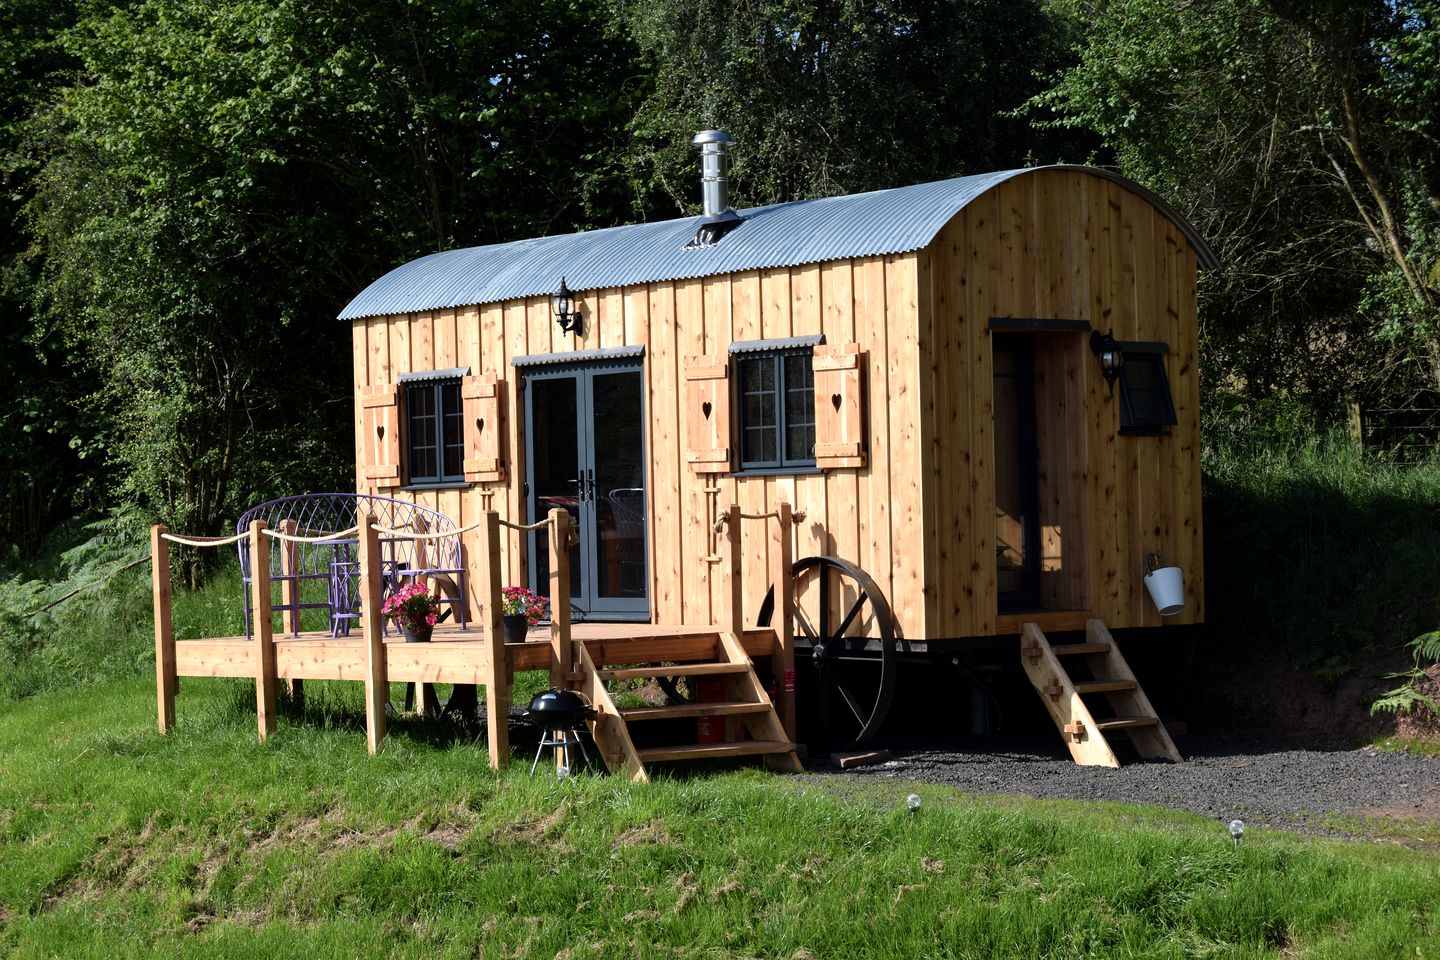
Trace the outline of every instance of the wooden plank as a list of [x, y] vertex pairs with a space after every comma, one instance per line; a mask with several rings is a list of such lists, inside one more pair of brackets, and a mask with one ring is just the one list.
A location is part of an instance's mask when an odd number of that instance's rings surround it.
[[796, 683], [794, 637], [794, 583], [791, 573], [793, 560], [792, 553], [793, 517], [790, 503], [779, 501], [772, 508], [778, 519], [766, 524], [770, 529], [771, 541], [769, 547], [771, 588], [774, 600], [771, 624], [776, 636], [775, 652], [772, 658], [772, 673], [776, 681], [775, 707], [787, 739], [794, 741], [796, 737], [796, 708], [795, 697]]
[[642, 763], [651, 763], [664, 761], [713, 759], [790, 753], [794, 745], [784, 741], [765, 741], [750, 740], [727, 743], [707, 744], [644, 748], [636, 752]]
[[[516, 375], [516, 385], [509, 395], [515, 400], [514, 415], [507, 418], [506, 433], [508, 449], [514, 452], [514, 468], [511, 472], [510, 493], [506, 504], [509, 512], [503, 516], [511, 522], [529, 522], [534, 519], [526, 517], [527, 505], [522, 492], [526, 478], [524, 418], [523, 401], [519, 388], [521, 378]], [[503, 316], [507, 360], [533, 352], [529, 346], [527, 318], [523, 301], [509, 301], [504, 304]], [[503, 582], [515, 584], [528, 583], [528, 537], [509, 537], [503, 542], [502, 571]], [[477, 544], [477, 558], [482, 547]]]
[[[1026, 622], [1021, 635], [1026, 649], [1039, 650], [1039, 657], [1021, 657], [1022, 666], [1062, 736], [1073, 759], [1078, 765], [1118, 767], [1119, 763], [1088, 709], [1074, 688], [1067, 673], [1055, 657], [1045, 636], [1035, 624]], [[1054, 696], [1046, 696], [1045, 690], [1059, 687]]]
[[570, 539], [571, 529], [570, 516], [567, 510], [556, 508], [549, 511], [548, 546], [551, 559], [549, 591], [551, 618], [549, 637], [551, 649], [550, 681], [552, 688], [565, 688], [569, 686], [572, 672], [571, 608]]
[[175, 701], [178, 684], [176, 646], [173, 631], [173, 604], [170, 569], [169, 544], [163, 537], [168, 531], [166, 526], [156, 524], [151, 527], [150, 541], [151, 551], [152, 594], [157, 696], [157, 726], [161, 734], [167, 734], [175, 726]]
[[255, 643], [241, 638], [222, 641], [197, 640], [193, 641], [177, 641], [175, 645], [175, 664], [177, 676], [222, 677], [246, 678], [255, 676], [254, 657]]
[[[709, 476], [699, 476], [694, 467], [688, 464], [693, 443], [696, 411], [693, 396], [689, 395], [690, 381], [679, 385], [677, 398], [683, 407], [689, 397], [689, 407], [677, 411], [681, 459], [677, 480], [679, 486], [680, 556], [684, 587], [680, 596], [677, 623], [709, 623], [709, 565], [705, 559], [711, 552], [709, 505], [703, 488], [710, 484]], [[680, 376], [687, 376], [694, 368], [687, 369], [689, 358], [705, 355], [705, 321], [706, 295], [704, 283], [699, 280], [687, 280], [676, 283], [676, 348]], [[717, 425], [714, 431], [715, 439], [724, 438], [722, 446], [729, 447], [728, 411], [729, 399], [727, 378], [725, 395], [711, 400], [712, 418], [723, 408], [726, 415], [724, 431]], [[709, 355], [721, 361], [727, 360], [722, 353]], [[698, 413], [704, 423], [703, 404]]]
[[362, 681], [367, 679], [367, 646], [363, 638], [318, 642], [309, 641], [276, 643], [276, 675], [288, 681], [298, 682], [304, 679]]
[[1000, 614], [996, 616], [993, 634], [997, 636], [1015, 635], [1021, 633], [1024, 623], [1033, 621], [1041, 630], [1058, 632], [1073, 631], [1083, 629], [1086, 621], [1093, 615], [1087, 610], [1076, 610], [1072, 611], [1030, 611], [1020, 614]]
[[[865, 464], [861, 463], [848, 468], [830, 470], [825, 477], [826, 513], [825, 527], [830, 539], [828, 548], [831, 553], [861, 565], [858, 472]], [[859, 346], [855, 331], [854, 306], [854, 288], [851, 260], [822, 264], [820, 272], [820, 295], [825, 335], [830, 343], [855, 343]], [[859, 428], [863, 443], [869, 439], [867, 401], [862, 384]], [[861, 379], [869, 371], [869, 358], [861, 358]]]
[[652, 637], [617, 640], [594, 640], [584, 641], [593, 662], [602, 667], [614, 664], [626, 664], [649, 661], [677, 662], [703, 660], [712, 660], [717, 656], [718, 635], [713, 634], [672, 637]]
[[627, 728], [607, 690], [584, 645], [580, 643], [576, 650], [577, 688], [591, 704], [596, 713], [587, 725], [604, 763], [612, 774], [624, 773], [633, 782], [647, 782], [648, 777]]
[[966, 275], [969, 264], [969, 218], [964, 212], [943, 229], [935, 244], [935, 390], [937, 401], [933, 415], [925, 424], [930, 460], [927, 476], [938, 508], [935, 526], [937, 572], [930, 575], [937, 587], [938, 636], [963, 636], [975, 633], [974, 621], [976, 560], [973, 547], [976, 522], [972, 500], [973, 488], [970, 481], [972, 446], [972, 374], [966, 367], [972, 352], [970, 341], [984, 325], [984, 317], [978, 325], [973, 315]]
[[[860, 472], [857, 479], [861, 533], [861, 565], [876, 581], [888, 599], [895, 597], [892, 560], [891, 481], [891, 453], [889, 420], [878, 403], [871, 411], [868, 423], [869, 468]], [[889, 398], [889, 329], [885, 309], [885, 261], [878, 256], [855, 261], [853, 273], [855, 340], [864, 346], [868, 360], [867, 378], [872, 396]]]
[[391, 682], [428, 684], [441, 683], [468, 684], [484, 684], [489, 674], [489, 654], [482, 644], [426, 643], [406, 643], [402, 641], [387, 641], [384, 646], [387, 677]]
[[921, 486], [923, 471], [921, 459], [919, 421], [921, 416], [920, 359], [917, 303], [919, 275], [915, 256], [886, 257], [885, 317], [889, 325], [889, 387], [886, 396], [892, 473], [890, 494], [894, 507], [892, 526], [896, 540], [910, 546], [893, 552], [893, 584], [889, 597], [901, 638], [919, 639], [925, 636], [926, 616], [923, 540], [928, 539], [924, 521]]
[[373, 513], [359, 518], [359, 543], [362, 634], [366, 642], [366, 672], [365, 681], [367, 750], [373, 755], [380, 750], [386, 731], [385, 707], [389, 697], [380, 612], [383, 572], [381, 567], [379, 537], [373, 528], [376, 519]]
[[681, 479], [682, 464], [678, 396], [680, 389], [679, 365], [677, 353], [675, 287], [671, 284], [652, 284], [649, 297], [649, 340], [646, 367], [649, 394], [647, 404], [649, 427], [647, 433], [651, 466], [647, 479], [647, 494], [653, 507], [648, 514], [654, 546], [649, 558], [651, 570], [651, 606], [656, 622], [682, 622], [686, 584], [682, 550]]
[[694, 663], [664, 664], [635, 667], [599, 670], [598, 674], [602, 680], [609, 681], [663, 677], [687, 677], [740, 675], [749, 672], [748, 664], [723, 662], [721, 663]]
[[357, 389], [352, 410], [355, 492], [365, 492], [368, 487], [363, 472], [363, 466], [366, 462], [363, 412], [360, 402], [359, 388], [373, 384], [369, 367], [368, 321], [356, 321], [351, 324], [352, 346], [352, 381]]
[[253, 673], [256, 683], [257, 722], [259, 737], [262, 741], [274, 733], [276, 724], [277, 696], [272, 610], [272, 595], [270, 569], [270, 538], [264, 535], [265, 521], [257, 520], [251, 523], [249, 531], [252, 593]]
[[974, 635], [989, 635], [995, 632], [995, 618], [998, 605], [995, 542], [996, 495], [995, 490], [993, 430], [993, 358], [987, 319], [1000, 311], [995, 301], [995, 278], [1000, 262], [999, 225], [1001, 218], [997, 201], [989, 194], [967, 206], [968, 261], [965, 268], [970, 319], [962, 368], [971, 379], [968, 385], [971, 448], [968, 475], [970, 480], [969, 505], [975, 521], [971, 549], [971, 581], [973, 592], [970, 621]]
[[[1117, 622], [1122, 615], [1120, 558], [1117, 552], [1118, 505], [1116, 481], [1118, 413], [1118, 395], [1106, 385], [1094, 360], [1086, 368], [1090, 482], [1089, 491], [1092, 573], [1092, 606], [1097, 616]], [[1117, 227], [1112, 224], [1107, 183], [1088, 177], [1085, 185], [1089, 251], [1092, 268], [1092, 326], [1103, 334], [1113, 329], [1113, 301], [1118, 291], [1113, 277]]]
[[724, 703], [706, 703], [671, 705], [620, 709], [621, 716], [627, 723], [654, 720], [666, 720], [705, 717], [728, 716], [737, 716], [769, 712], [770, 705], [762, 703], [726, 702]]
[[[708, 355], [725, 355], [732, 340], [732, 276], [706, 278], [704, 282], [704, 299], [705, 321], [703, 352]], [[698, 559], [702, 566], [707, 596], [701, 597], [698, 591], [692, 591], [698, 602], [693, 609], [687, 606], [685, 623], [717, 623], [724, 602], [722, 578], [715, 559], [719, 554], [716, 534], [708, 532], [707, 542], [710, 548]], [[713, 525], [722, 503], [738, 502], [737, 482], [729, 477], [711, 474], [699, 487], [707, 523]]]
[[501, 587], [501, 572], [502, 556], [499, 517], [494, 510], [486, 510], [480, 514], [481, 530], [476, 555], [477, 573], [483, 605], [479, 615], [488, 652], [482, 661], [482, 674], [486, 692], [488, 759], [491, 769], [500, 769], [509, 765], [508, 712], [511, 702], [512, 669], [503, 638]]

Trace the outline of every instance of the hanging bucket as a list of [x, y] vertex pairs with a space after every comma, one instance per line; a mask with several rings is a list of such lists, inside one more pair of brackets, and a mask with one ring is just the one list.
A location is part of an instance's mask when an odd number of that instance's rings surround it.
[[1184, 601], [1183, 570], [1179, 567], [1171, 566], [1156, 569], [1146, 575], [1144, 581], [1151, 598], [1161, 616], [1172, 616], [1184, 611]]

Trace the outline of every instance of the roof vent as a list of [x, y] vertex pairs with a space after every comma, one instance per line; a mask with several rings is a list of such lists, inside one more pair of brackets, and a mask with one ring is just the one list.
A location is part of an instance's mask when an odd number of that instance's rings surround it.
[[728, 185], [729, 167], [728, 146], [736, 142], [732, 136], [721, 130], [706, 130], [697, 134], [691, 143], [701, 147], [702, 174], [702, 198], [703, 210], [700, 226], [695, 236], [686, 247], [711, 246], [743, 220], [729, 205]]

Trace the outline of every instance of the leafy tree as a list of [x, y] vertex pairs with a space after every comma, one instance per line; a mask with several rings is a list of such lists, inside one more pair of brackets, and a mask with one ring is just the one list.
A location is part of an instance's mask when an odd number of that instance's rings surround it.
[[1079, 135], [1051, 136], [1009, 113], [1042, 88], [1038, 77], [1066, 63], [1066, 38], [1036, 0], [883, 0], [877, 4], [846, 0], [620, 0], [616, 25], [643, 50], [654, 85], [631, 123], [637, 142], [628, 162], [639, 201], [668, 196], [677, 207], [694, 209], [698, 196], [691, 136], [701, 128], [724, 128], [739, 139], [732, 172], [739, 200], [751, 204], [867, 190], [1059, 159], [1075, 159], [1073, 142], [1090, 143]]
[[583, 168], [585, 152], [604, 158], [622, 136], [624, 45], [598, 51], [589, 34], [600, 18], [594, 3], [510, 0], [474, 8], [431, 0], [242, 0], [217, 6], [200, 0], [144, 0], [128, 7], [92, 9], [67, 39], [81, 71], [34, 123], [47, 153], [28, 212], [45, 324], [36, 339], [58, 337], [95, 381], [90, 408], [114, 419], [119, 500], [186, 532], [215, 532], [247, 502], [278, 492], [348, 484], [352, 461], [349, 331], [333, 319], [347, 300], [385, 270], [416, 255], [459, 244], [502, 240], [611, 219], [622, 198], [597, 189]]
[[1055, 110], [1061, 124], [1096, 131], [1115, 152], [1121, 169], [1176, 201], [1218, 250], [1223, 267], [1203, 282], [1202, 326], [1212, 393], [1239, 387], [1253, 395], [1277, 393], [1306, 398], [1319, 411], [1341, 398], [1396, 402], [1419, 391], [1440, 389], [1440, 343], [1436, 307], [1440, 174], [1434, 107], [1440, 75], [1436, 4], [1431, 0], [1213, 0], [1185, 5], [1161, 0], [1062, 0], [1055, 7], [1089, 26], [1078, 60], [1036, 104]]

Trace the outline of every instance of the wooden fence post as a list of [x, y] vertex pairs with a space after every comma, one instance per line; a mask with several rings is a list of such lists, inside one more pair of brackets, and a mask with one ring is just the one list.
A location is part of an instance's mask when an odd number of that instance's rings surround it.
[[486, 657], [482, 668], [485, 682], [489, 762], [491, 769], [499, 769], [509, 765], [508, 714], [511, 697], [511, 672], [508, 652], [504, 643], [500, 577], [501, 551], [499, 516], [494, 510], [482, 511], [479, 544], [480, 594], [484, 599], [481, 617], [486, 638]]
[[175, 703], [177, 683], [175, 643], [173, 633], [169, 546], [163, 536], [167, 531], [166, 526], [156, 524], [151, 529], [152, 578], [157, 696], [157, 721], [160, 734], [167, 734], [175, 725]]
[[254, 621], [254, 665], [256, 681], [257, 723], [260, 740], [266, 740], [275, 730], [277, 685], [273, 631], [272, 582], [270, 573], [269, 538], [264, 533], [267, 524], [262, 520], [254, 520], [249, 527], [252, 576], [252, 606]]
[[568, 511], [562, 508], [554, 508], [549, 513], [550, 584], [549, 589], [551, 624], [550, 633], [551, 655], [550, 685], [557, 688], [568, 688], [572, 686], [573, 652], [571, 645], [571, 606], [569, 540], [570, 518]]
[[366, 713], [367, 749], [372, 755], [379, 751], [386, 733], [385, 707], [389, 700], [388, 677], [381, 621], [382, 577], [379, 534], [374, 529], [377, 519], [373, 513], [360, 519], [359, 539], [362, 630], [367, 642]]
[[[299, 544], [289, 541], [279, 541], [282, 551], [281, 559], [282, 575], [282, 624], [285, 635], [298, 637], [301, 630], [300, 589], [299, 581], [296, 577], [298, 573], [298, 558]], [[303, 679], [292, 679], [285, 682], [292, 703], [297, 707], [303, 706]], [[292, 518], [281, 521], [280, 532], [293, 537], [298, 529], [298, 521]]]
[[741, 511], [739, 505], [731, 504], [724, 513], [726, 521], [722, 539], [722, 564], [723, 604], [718, 624], [722, 629], [739, 637], [743, 629], [743, 583], [740, 546]]
[[774, 601], [771, 620], [776, 636], [775, 654], [772, 658], [772, 668], [775, 679], [775, 705], [786, 734], [791, 742], [795, 742], [796, 730], [794, 648], [793, 638], [794, 624], [794, 592], [791, 571], [793, 550], [791, 533], [793, 521], [791, 505], [783, 500], [776, 503], [774, 509], [778, 519], [772, 531], [769, 555], [771, 563], [770, 578], [772, 584]]

